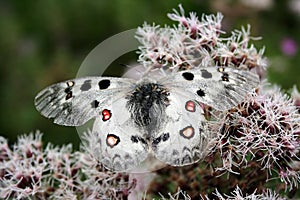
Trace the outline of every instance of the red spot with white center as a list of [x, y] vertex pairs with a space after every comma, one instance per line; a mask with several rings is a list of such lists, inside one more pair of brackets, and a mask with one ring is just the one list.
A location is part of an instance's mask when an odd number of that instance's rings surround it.
[[108, 134], [106, 139], [106, 143], [108, 146], [112, 148], [113, 147], [117, 145], [120, 141], [119, 137], [113, 134]]
[[196, 111], [196, 107], [195, 102], [190, 100], [191, 101], [187, 101], [185, 105], [185, 109], [190, 112], [195, 112]]
[[195, 133], [194, 128], [192, 126], [188, 126], [184, 128], [185, 129], [180, 130], [180, 135], [187, 139], [189, 139], [193, 137]]
[[112, 114], [110, 110], [106, 109], [105, 108], [102, 112], [102, 120], [105, 121], [109, 120], [110, 119]]

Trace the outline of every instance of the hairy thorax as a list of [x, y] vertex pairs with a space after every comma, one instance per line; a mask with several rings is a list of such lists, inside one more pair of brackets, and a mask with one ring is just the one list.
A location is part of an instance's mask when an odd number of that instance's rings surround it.
[[144, 129], [149, 133], [156, 130], [160, 128], [160, 127], [166, 119], [165, 109], [169, 104], [169, 98], [168, 100], [169, 93], [167, 89], [161, 85], [156, 83], [150, 82], [142, 82], [137, 85], [132, 93], [126, 97], [128, 99], [127, 106], [136, 125]]

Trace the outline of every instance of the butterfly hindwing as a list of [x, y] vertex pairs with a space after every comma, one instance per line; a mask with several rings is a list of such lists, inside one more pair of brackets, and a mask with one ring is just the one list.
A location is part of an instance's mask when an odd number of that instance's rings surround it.
[[133, 84], [132, 79], [105, 77], [86, 77], [70, 80], [52, 85], [39, 92], [35, 99], [35, 105], [38, 111], [44, 116], [48, 118], [53, 118], [55, 123], [68, 126], [78, 126], [83, 124], [97, 115], [96, 110], [100, 107], [112, 101], [114, 95], [122, 92], [126, 92]]
[[96, 118], [94, 123], [93, 130], [98, 136], [99, 140], [100, 150], [100, 160], [102, 164], [106, 167], [113, 170], [118, 171], [130, 170], [136, 168], [141, 162], [145, 160], [148, 154], [148, 145], [146, 140], [144, 137], [145, 134], [143, 129], [141, 129], [135, 125], [131, 117], [131, 114], [126, 107], [127, 101], [125, 98], [119, 98], [113, 102], [110, 106], [103, 108], [103, 109]]
[[205, 152], [205, 145], [202, 143], [207, 142], [209, 134], [203, 114], [203, 110], [197, 102], [186, 95], [185, 91], [178, 91], [174, 92], [170, 91], [170, 97], [169, 95], [170, 104], [166, 110], [166, 114], [168, 118], [167, 122], [164, 125], [154, 136], [152, 142], [152, 148], [154, 152], [157, 159], [173, 166], [181, 166], [190, 164], [196, 162], [204, 156]]
[[259, 81], [258, 76], [253, 73], [249, 71], [233, 69], [234, 68], [212, 67], [206, 67], [204, 68], [197, 68], [192, 70], [188, 70], [177, 73], [174, 76], [168, 77], [163, 82], [168, 88], [176, 90], [183, 89], [187, 92], [191, 92], [196, 100], [200, 102], [208, 105], [216, 109], [221, 110], [227, 110], [235, 106], [243, 100], [248, 92], [249, 92], [258, 85]]

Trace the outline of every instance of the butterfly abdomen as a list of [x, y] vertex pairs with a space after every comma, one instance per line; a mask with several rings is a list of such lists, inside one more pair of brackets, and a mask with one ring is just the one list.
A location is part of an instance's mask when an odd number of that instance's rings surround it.
[[150, 129], [154, 128], [158, 128], [160, 119], [165, 112], [165, 108], [169, 105], [168, 98], [169, 93], [167, 89], [162, 86], [162, 85], [155, 83], [144, 82], [136, 86], [135, 90], [131, 94], [127, 96], [128, 101], [127, 103], [127, 107], [131, 113], [132, 117], [137, 126], [145, 127]]

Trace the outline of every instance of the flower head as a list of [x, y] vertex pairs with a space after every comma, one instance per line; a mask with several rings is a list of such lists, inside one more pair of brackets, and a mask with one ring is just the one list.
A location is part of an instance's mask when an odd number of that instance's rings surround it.
[[246, 100], [237, 107], [228, 112], [221, 123], [220, 137], [218, 142], [221, 153], [221, 157], [223, 160], [223, 166], [218, 170], [234, 171], [233, 166], [240, 168], [247, 165], [250, 161], [255, 161], [259, 163], [261, 169], [265, 169], [274, 177], [271, 172], [276, 172], [281, 180], [287, 184], [290, 188], [297, 187], [299, 182], [300, 174], [299, 170], [293, 167], [293, 163], [299, 161], [300, 141], [299, 135], [300, 129], [300, 116], [294, 103], [288, 96], [284, 94], [276, 87], [267, 90], [262, 87], [258, 93], [254, 92], [246, 98]]
[[179, 22], [178, 26], [168, 27], [162, 27], [155, 25], [151, 25], [145, 24], [137, 29], [136, 37], [141, 44], [139, 48], [139, 62], [143, 64], [146, 68], [146, 73], [159, 70], [166, 74], [171, 71], [175, 71], [193, 68], [200, 66], [229, 66], [239, 68], [244, 68], [249, 69], [256, 68], [256, 70], [261, 72], [262, 77], [266, 67], [266, 59], [263, 57], [264, 49], [258, 50], [249, 42], [258, 38], [250, 37], [250, 26], [246, 29], [239, 30], [234, 31], [230, 37], [221, 37], [221, 34], [225, 32], [221, 30], [221, 23], [223, 16], [221, 13], [214, 15], [202, 15], [200, 20], [195, 13], [191, 13], [186, 18], [183, 8], [179, 5], [179, 11], [173, 10], [175, 12], [167, 15], [171, 20]]
[[41, 140], [42, 134], [38, 131], [37, 133], [19, 137], [18, 141], [11, 150], [4, 138], [0, 137], [0, 199], [7, 199], [78, 199], [106, 199], [127, 198], [136, 184], [135, 180], [129, 180], [128, 174], [122, 173], [116, 173], [108, 171], [94, 158], [87, 151], [76, 152], [72, 152], [72, 145], [67, 145], [60, 147], [55, 147], [49, 143], [43, 150]]

